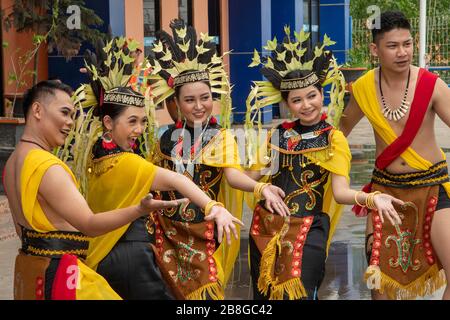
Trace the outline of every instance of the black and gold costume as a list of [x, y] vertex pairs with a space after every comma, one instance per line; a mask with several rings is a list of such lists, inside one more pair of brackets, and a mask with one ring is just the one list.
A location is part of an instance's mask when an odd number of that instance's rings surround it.
[[[308, 126], [302, 125], [300, 120], [284, 123], [271, 131], [267, 144], [258, 144], [257, 135], [248, 134], [249, 138], [247, 149], [250, 170], [259, 170], [272, 184], [281, 188], [286, 194], [284, 201], [290, 211], [290, 215], [286, 217], [272, 214], [264, 208], [264, 202], [258, 203], [255, 209], [250, 234], [250, 259], [254, 298], [259, 299], [317, 299], [317, 293], [324, 276], [325, 263], [331, 238], [342, 213], [342, 206], [338, 205], [333, 198], [331, 183], [332, 174], [343, 176], [349, 179], [350, 155], [349, 147], [342, 133], [334, 128], [332, 124], [337, 124], [342, 112], [344, 89], [344, 79], [331, 52], [325, 47], [335, 43], [325, 35], [323, 44], [316, 45], [314, 49], [305, 44], [310, 35], [302, 31], [292, 38], [290, 28], [286, 26], [284, 40], [279, 43], [275, 39], [267, 43], [265, 49], [271, 52], [268, 56], [261, 57], [256, 49], [250, 67], [262, 65], [261, 72], [267, 79], [266, 81], [254, 81], [254, 85], [247, 99], [246, 128], [252, 128], [263, 107], [289, 99], [290, 91], [306, 89], [321, 92], [325, 84], [331, 84], [330, 97], [331, 102], [328, 108], [328, 122], [325, 114]], [[317, 109], [318, 105], [312, 104], [301, 108]], [[308, 100], [308, 96], [296, 100]]]
[[[284, 190], [286, 195], [285, 202], [291, 212], [290, 216], [285, 218], [271, 213], [264, 208], [264, 202], [259, 202], [255, 209], [250, 234], [250, 259], [254, 298], [259, 299], [296, 299], [300, 298], [317, 299], [317, 293], [325, 273], [325, 265], [331, 225], [330, 216], [324, 208], [324, 202], [330, 203], [329, 199], [324, 199], [330, 180], [330, 170], [320, 164], [343, 160], [341, 174], [346, 175], [345, 170], [349, 168], [349, 150], [341, 132], [337, 131], [329, 124], [323, 120], [312, 126], [304, 126], [297, 120], [286, 128], [284, 124], [273, 130], [268, 152], [271, 156], [271, 164], [278, 164], [278, 170], [270, 175], [268, 181]], [[340, 147], [337, 152], [334, 146], [339, 143]], [[323, 162], [316, 159], [319, 154]]]
[[[155, 215], [156, 235], [156, 241], [155, 245], [159, 256], [160, 268], [171, 277], [174, 286], [178, 287], [186, 299], [224, 299], [224, 283], [230, 272], [238, 249], [235, 242], [234, 246], [224, 248], [217, 241], [217, 233], [214, 222], [204, 220], [205, 215], [204, 210], [190, 202], [187, 206], [164, 210]], [[227, 196], [230, 200], [235, 195], [236, 204], [235, 209], [239, 211], [242, 205], [242, 194], [238, 192], [225, 192], [228, 187], [222, 171], [227, 167], [240, 168], [236, 152], [235, 138], [213, 121], [206, 124], [202, 129], [201, 142], [197, 150], [191, 153], [192, 146], [196, 145], [194, 130], [186, 125], [184, 130], [173, 125], [163, 134], [158, 144], [156, 161], [161, 167], [174, 171], [179, 171], [196, 183], [212, 200], [224, 200]], [[163, 200], [170, 200], [184, 198], [176, 190], [166, 192], [158, 192], [155, 196]], [[181, 138], [189, 135], [190, 139]]]

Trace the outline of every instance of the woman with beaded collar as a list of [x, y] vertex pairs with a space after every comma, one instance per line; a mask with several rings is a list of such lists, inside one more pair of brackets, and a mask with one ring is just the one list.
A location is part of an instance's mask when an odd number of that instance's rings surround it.
[[[182, 120], [178, 121], [163, 133], [157, 146], [155, 163], [159, 163], [163, 167], [183, 174], [200, 186], [205, 193], [222, 204], [237, 217], [241, 217], [243, 196], [239, 190], [253, 192], [259, 197], [264, 199], [269, 210], [286, 215], [287, 209], [282, 200], [284, 194], [282, 190], [269, 184], [258, 183], [242, 172], [235, 139], [228, 129], [231, 109], [230, 86], [224, 67], [222, 57], [217, 57], [215, 44], [209, 36], [202, 34], [198, 42], [195, 28], [185, 25], [184, 21], [176, 19], [171, 22], [173, 36], [163, 31], [159, 31], [149, 59], [152, 69], [150, 78], [154, 83], [152, 89], [157, 103], [174, 96]], [[216, 231], [212, 223], [203, 221], [208, 214], [194, 203], [172, 210], [160, 210], [156, 222], [158, 234], [156, 246], [161, 258], [161, 268], [166, 270], [187, 299], [224, 299], [224, 288], [234, 264], [239, 248], [239, 241], [217, 247], [217, 235], [220, 240], [220, 230]], [[222, 126], [211, 116], [214, 98], [220, 101]], [[178, 199], [181, 195], [174, 192], [161, 192], [157, 195], [162, 199]]]
[[[322, 113], [324, 93], [323, 86], [331, 83], [331, 103], [327, 111], [335, 124], [342, 111], [344, 81], [331, 52], [324, 47], [334, 44], [325, 34], [324, 43], [312, 50], [303, 46], [309, 35], [303, 32], [295, 34], [295, 40], [291, 40], [290, 27], [285, 27], [286, 37], [282, 43], [277, 43], [276, 39], [268, 42], [266, 49], [273, 52], [271, 56], [262, 60], [256, 50], [251, 67], [263, 64], [261, 72], [269, 81], [255, 81], [247, 101], [247, 128], [251, 128], [253, 121], [264, 106], [284, 100], [296, 121], [283, 123], [269, 132], [266, 139], [258, 148], [257, 141], [252, 140], [248, 143], [249, 165], [249, 175], [256, 179], [264, 177], [274, 185], [281, 187], [286, 194], [285, 202], [290, 212], [285, 216], [279, 216], [267, 211], [261, 203], [256, 204], [250, 232], [250, 260], [254, 299], [317, 299], [317, 293], [324, 276], [327, 253], [332, 236], [343, 209], [336, 203], [347, 204], [361, 203], [366, 206], [377, 209], [392, 223], [399, 221], [397, 213], [393, 207], [393, 203], [404, 204], [387, 194], [357, 192], [349, 188], [349, 176], [351, 155], [347, 142], [342, 133], [327, 121], [327, 115]], [[257, 152], [258, 158], [252, 157]]]

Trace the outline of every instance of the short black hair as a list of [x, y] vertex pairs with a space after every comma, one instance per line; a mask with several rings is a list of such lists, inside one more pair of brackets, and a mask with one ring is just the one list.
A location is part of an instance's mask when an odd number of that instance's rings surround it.
[[23, 109], [23, 113], [26, 120], [29, 111], [31, 107], [34, 102], [39, 101], [45, 98], [49, 95], [54, 96], [57, 90], [62, 91], [66, 93], [70, 96], [72, 95], [73, 91], [71, 87], [63, 83], [59, 80], [45, 80], [38, 83], [25, 92], [22, 105]]
[[411, 25], [409, 21], [405, 15], [400, 11], [387, 11], [380, 14], [380, 28], [373, 28], [372, 30], [373, 44], [379, 39], [379, 37], [385, 33], [395, 29], [406, 29], [411, 31]]

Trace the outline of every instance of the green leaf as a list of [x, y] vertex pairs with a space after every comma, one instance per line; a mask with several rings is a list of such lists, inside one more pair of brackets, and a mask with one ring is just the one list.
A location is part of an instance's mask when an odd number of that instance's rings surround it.
[[284, 27], [284, 31], [287, 36], [289, 36], [291, 32], [290, 27], [286, 25]]
[[9, 43], [7, 41], [3, 41], [2, 44], [3, 48], [5, 48], [5, 49], [9, 47]]
[[165, 54], [161, 59], [163, 61], [168, 61], [172, 60], [172, 53], [168, 50]]
[[111, 50], [113, 41], [112, 39], [111, 41], [109, 41], [103, 49], [105, 53], [107, 53]]
[[323, 49], [318, 47], [315, 47], [315, 52], [314, 50], [315, 56], [316, 57], [318, 57], [322, 55], [323, 51]]
[[277, 44], [277, 39], [275, 36], [274, 38], [271, 42], [270, 39], [267, 43], [267, 46], [263, 47], [265, 50], [273, 51], [276, 50]]
[[248, 66], [251, 67], [255, 67], [262, 63], [261, 62], [260, 56], [257, 50], [255, 48], [254, 51], [254, 55], [253, 53], [252, 63]]
[[32, 40], [33, 44], [38, 45], [42, 43], [42, 41], [46, 40], [45, 39], [45, 36], [39, 35], [34, 34]]
[[125, 42], [126, 41], [124, 37], [119, 37], [121, 38], [116, 39], [116, 44], [118, 48], [122, 48], [124, 46]]
[[307, 48], [302, 48], [304, 49], [297, 49], [296, 52], [299, 57], [302, 57], [305, 53], [307, 50]]
[[124, 63], [125, 64], [129, 64], [134, 62], [135, 60], [135, 58], [131, 57], [128, 55], [124, 55], [122, 58], [122, 59]]
[[310, 35], [310, 33], [308, 32], [306, 32], [302, 29], [299, 36], [299, 41], [302, 43], [309, 39]]
[[184, 28], [180, 29], [176, 29], [176, 32], [179, 38], [180, 37], [182, 39], [184, 39], [186, 37], [187, 29], [185, 26]]
[[209, 51], [211, 50], [208, 48], [204, 48], [203, 45], [199, 46], [197, 44], [196, 49], [199, 55], [203, 54]]
[[161, 41], [159, 41], [154, 43], [154, 46], [152, 50], [153, 51], [156, 53], [161, 53], [163, 50], [163, 45]]
[[296, 50], [297, 44], [295, 43], [284, 43], [283, 45], [287, 50], [294, 51]]
[[183, 44], [178, 44], [179, 48], [183, 51], [181, 52], [187, 53], [189, 49], [191, 40], [190, 39], [187, 43]]
[[280, 61], [285, 61], [286, 59], [286, 51], [281, 52], [283, 53], [277, 53], [277, 60]]
[[12, 72], [8, 74], [8, 83], [10, 84], [12, 82], [17, 81], [17, 75], [14, 73]]
[[324, 36], [323, 45], [326, 46], [334, 45], [336, 42], [331, 40], [326, 34]]
[[140, 47], [140, 43], [136, 40], [132, 39], [132, 40], [128, 42], [128, 49], [131, 51], [135, 51]]
[[268, 68], [274, 69], [274, 65], [272, 60], [269, 56], [267, 59], [267, 63], [264, 65]]
[[204, 33], [200, 32], [200, 37], [203, 42], [211, 42], [214, 38], [215, 37], [211, 37], [207, 34], [209, 33]]

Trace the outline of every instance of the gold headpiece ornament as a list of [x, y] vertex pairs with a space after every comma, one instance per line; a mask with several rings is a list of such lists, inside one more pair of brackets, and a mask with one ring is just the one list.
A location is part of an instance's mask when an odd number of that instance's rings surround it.
[[85, 65], [90, 82], [82, 85], [76, 90], [72, 98], [74, 102], [76, 110], [75, 124], [68, 137], [64, 146], [55, 150], [55, 154], [70, 165], [72, 170], [80, 183], [80, 190], [84, 195], [87, 190], [87, 175], [86, 171], [90, 160], [90, 152], [93, 146], [102, 134], [103, 128], [100, 117], [102, 114], [101, 109], [106, 108], [111, 104], [127, 107], [134, 106], [145, 108], [148, 120], [146, 128], [139, 144], [141, 153], [146, 157], [151, 157], [156, 138], [156, 126], [153, 106], [148, 99], [150, 88], [143, 86], [139, 92], [132, 90], [130, 80], [137, 77], [138, 70], [134, 68], [135, 57], [131, 56], [139, 46], [139, 42], [129, 39], [122, 38], [111, 39], [106, 45], [100, 40], [96, 44], [96, 53], [87, 50], [85, 54]]
[[216, 45], [213, 41], [213, 37], [209, 37], [208, 34], [200, 33], [200, 40], [197, 41], [197, 37], [196, 30], [191, 26], [186, 26], [183, 20], [179, 19], [175, 19], [170, 24], [173, 36], [162, 30], [157, 32], [156, 39], [148, 58], [149, 62], [150, 74], [148, 78], [152, 84], [151, 87], [151, 93], [156, 105], [170, 97], [175, 93], [175, 88], [185, 84], [200, 81], [206, 81], [210, 84], [212, 93], [220, 95], [221, 113], [221, 122], [223, 127], [230, 127], [231, 105], [231, 88], [227, 74], [224, 68], [223, 57], [218, 56], [216, 52]]
[[[280, 102], [282, 98], [281, 92], [304, 88], [313, 85], [320, 83], [323, 87], [329, 84], [332, 85], [330, 93], [331, 102], [328, 108], [328, 113], [336, 126], [342, 112], [343, 106], [343, 99], [345, 91], [345, 81], [331, 52], [325, 49], [325, 48], [336, 43], [325, 34], [323, 44], [315, 46], [314, 51], [304, 45], [310, 35], [302, 30], [300, 33], [294, 32], [295, 40], [291, 39], [291, 33], [290, 28], [286, 26], [284, 29], [286, 36], [282, 43], [278, 43], [276, 37], [263, 48], [271, 53], [269, 57], [261, 58], [257, 50], [255, 48], [253, 59], [249, 67], [255, 67], [263, 64], [261, 72], [267, 79], [267, 81], [255, 81], [247, 100], [247, 117], [250, 121], [250, 117], [255, 119], [254, 113], [258, 113], [259, 109], [272, 104]], [[287, 76], [297, 70], [302, 76], [291, 79]], [[333, 114], [330, 114], [331, 110], [335, 110]]]
[[[261, 129], [261, 109], [266, 106], [278, 103], [282, 100], [282, 92], [305, 88], [312, 85], [318, 85], [325, 86], [331, 83], [330, 100], [328, 107], [328, 121], [337, 128], [344, 107], [345, 81], [335, 59], [330, 51], [325, 48], [336, 43], [325, 34], [323, 44], [315, 46], [314, 50], [304, 45], [310, 35], [302, 30], [300, 33], [294, 32], [295, 39], [291, 39], [291, 32], [289, 27], [285, 26], [284, 30], [286, 35], [283, 42], [278, 43], [276, 38], [268, 42], [264, 49], [270, 52], [269, 56], [262, 58], [255, 48], [253, 59], [249, 67], [254, 67], [262, 65], [261, 72], [267, 80], [263, 81], [255, 81], [246, 103], [247, 108], [245, 125], [248, 144], [247, 149], [249, 157], [256, 152], [256, 138], [253, 130], [253, 124], [257, 121], [259, 133]], [[292, 74], [300, 75], [291, 78]]]

